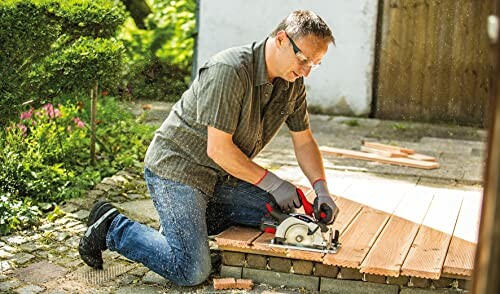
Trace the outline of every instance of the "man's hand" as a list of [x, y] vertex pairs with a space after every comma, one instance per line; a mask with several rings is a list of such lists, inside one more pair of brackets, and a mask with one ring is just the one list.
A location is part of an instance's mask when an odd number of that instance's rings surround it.
[[329, 225], [333, 223], [339, 212], [338, 208], [332, 199], [329, 193], [327, 184], [325, 180], [321, 179], [314, 182], [313, 187], [315, 192], [317, 196], [314, 201], [314, 214], [316, 219], [325, 224]]
[[292, 212], [294, 208], [298, 208], [302, 205], [300, 201], [299, 195], [297, 194], [296, 187], [291, 183], [280, 178], [271, 172], [266, 171], [266, 173], [260, 181], [255, 185], [271, 194], [275, 201], [284, 213]]

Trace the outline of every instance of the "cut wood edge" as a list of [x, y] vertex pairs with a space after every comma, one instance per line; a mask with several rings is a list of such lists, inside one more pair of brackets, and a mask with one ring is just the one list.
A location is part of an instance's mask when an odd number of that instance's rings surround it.
[[362, 267], [360, 270], [361, 273], [371, 274], [385, 276], [395, 277], [399, 277], [400, 275], [400, 269], [394, 269], [394, 270], [386, 268], [370, 267]]
[[416, 160], [425, 161], [433, 162], [437, 162], [437, 159], [435, 157], [423, 154], [422, 154], [414, 153], [416, 154], [408, 155], [408, 158]]
[[411, 270], [407, 269], [401, 271], [400, 275], [404, 276], [422, 278], [427, 279], [438, 280], [441, 276], [441, 271], [437, 272], [423, 271], [415, 270]]

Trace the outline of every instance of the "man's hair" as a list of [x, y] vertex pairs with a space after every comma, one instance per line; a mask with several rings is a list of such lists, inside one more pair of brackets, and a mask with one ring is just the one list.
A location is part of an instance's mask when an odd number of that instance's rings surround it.
[[279, 31], [285, 31], [289, 37], [296, 39], [312, 34], [317, 37], [324, 39], [325, 41], [332, 42], [335, 46], [335, 39], [330, 29], [323, 19], [313, 12], [306, 10], [297, 10], [292, 12], [289, 16], [282, 20], [276, 28], [270, 35], [271, 37], [275, 37]]

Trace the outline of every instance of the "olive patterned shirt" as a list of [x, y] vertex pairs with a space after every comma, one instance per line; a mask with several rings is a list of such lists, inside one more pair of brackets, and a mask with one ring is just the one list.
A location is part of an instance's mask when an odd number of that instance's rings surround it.
[[207, 125], [232, 135], [233, 142], [252, 160], [271, 140], [285, 123], [292, 133], [309, 129], [309, 118], [307, 110], [305, 86], [302, 78], [289, 82], [277, 77], [272, 83], [267, 80], [265, 57], [265, 40], [260, 42], [244, 46], [227, 49], [210, 58], [198, 71], [198, 75], [189, 88], [173, 107], [168, 117], [156, 132], [145, 156], [145, 166], [159, 176], [197, 188], [207, 195], [212, 195], [217, 180], [232, 178], [207, 155]]

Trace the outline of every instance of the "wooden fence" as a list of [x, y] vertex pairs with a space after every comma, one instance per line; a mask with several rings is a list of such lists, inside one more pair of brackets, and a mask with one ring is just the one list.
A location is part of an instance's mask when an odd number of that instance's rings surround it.
[[468, 125], [483, 125], [488, 104], [489, 78], [492, 63], [490, 59], [489, 44], [486, 28], [486, 22], [493, 9], [490, 0], [381, 0], [378, 45], [378, 58], [376, 63], [374, 109], [375, 116], [379, 118], [441, 122], [450, 122]]

